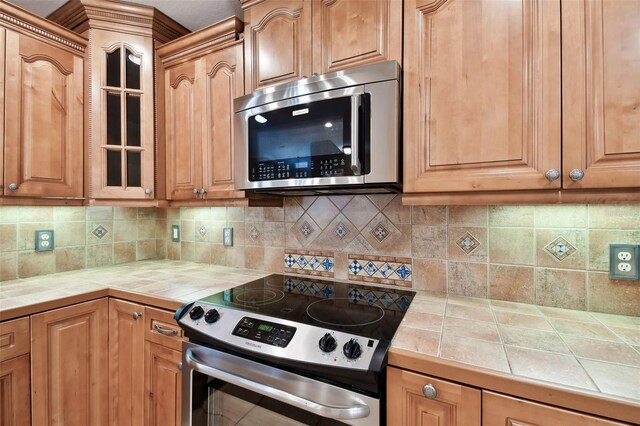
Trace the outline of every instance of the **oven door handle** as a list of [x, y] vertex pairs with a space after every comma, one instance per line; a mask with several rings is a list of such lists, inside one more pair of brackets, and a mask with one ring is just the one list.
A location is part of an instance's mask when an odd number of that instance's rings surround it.
[[361, 100], [360, 94], [351, 95], [351, 169], [354, 175], [361, 175], [361, 165], [359, 159], [359, 146], [360, 142], [359, 127], [359, 111]]
[[203, 363], [196, 359], [194, 352], [191, 348], [187, 348], [184, 355], [184, 358], [188, 366], [194, 370], [207, 375], [272, 398], [307, 411], [313, 412], [321, 416], [333, 419], [358, 419], [367, 417], [370, 413], [370, 408], [364, 404], [355, 404], [351, 406], [330, 406], [308, 399], [299, 396], [278, 388], [260, 383], [250, 379]]

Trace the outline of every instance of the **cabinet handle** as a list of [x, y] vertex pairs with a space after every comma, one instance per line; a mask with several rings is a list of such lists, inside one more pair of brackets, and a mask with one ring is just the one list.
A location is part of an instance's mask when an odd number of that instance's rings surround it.
[[424, 396], [430, 399], [435, 399], [437, 396], [437, 391], [433, 385], [432, 384], [428, 384], [423, 387], [423, 392]]
[[207, 193], [207, 191], [203, 188], [202, 188], [197, 192], [201, 195], [203, 195]]
[[177, 330], [164, 328], [158, 325], [159, 324], [154, 324], [154, 329], [159, 333], [165, 335], [174, 336], [178, 334]]
[[18, 184], [14, 183], [10, 183], [8, 187], [12, 192], [16, 192], [18, 190], [19, 186]]
[[569, 176], [571, 180], [575, 182], [581, 180], [584, 176], [585, 174], [583, 170], [581, 169], [574, 169], [570, 171]]
[[142, 317], [142, 313], [137, 312], [133, 312], [132, 316], [134, 320], [137, 320]]
[[145, 189], [144, 190], [144, 194], [149, 195], [151, 195], [153, 191], [151, 190], [153, 189], [147, 188]]
[[548, 180], [550, 182], [557, 180], [560, 176], [560, 172], [556, 169], [549, 169], [545, 174], [545, 176]]

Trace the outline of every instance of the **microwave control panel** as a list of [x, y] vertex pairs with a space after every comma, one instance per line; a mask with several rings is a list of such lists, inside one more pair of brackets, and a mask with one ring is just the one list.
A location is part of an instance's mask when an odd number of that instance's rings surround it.
[[314, 178], [323, 177], [346, 176], [352, 176], [353, 173], [350, 167], [350, 156], [341, 154], [332, 155], [318, 156], [310, 158], [298, 158], [269, 161], [251, 162], [250, 167], [249, 181], [259, 181], [285, 179]]

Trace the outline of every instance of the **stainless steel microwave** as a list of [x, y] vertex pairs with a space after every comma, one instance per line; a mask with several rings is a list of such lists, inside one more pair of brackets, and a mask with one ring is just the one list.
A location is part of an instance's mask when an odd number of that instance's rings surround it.
[[401, 71], [396, 61], [389, 61], [316, 76], [260, 90], [234, 100], [234, 163], [236, 175], [236, 189], [291, 195], [338, 193], [364, 193], [397, 192], [401, 189], [400, 103]]

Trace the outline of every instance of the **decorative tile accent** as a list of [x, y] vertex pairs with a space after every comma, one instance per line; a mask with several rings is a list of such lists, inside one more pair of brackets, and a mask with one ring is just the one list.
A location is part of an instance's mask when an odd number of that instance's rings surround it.
[[372, 231], [371, 231], [374, 237], [380, 242], [381, 242], [389, 235], [389, 231], [380, 223], [374, 227]]
[[401, 309], [399, 310], [405, 311], [407, 310], [411, 302], [408, 298], [403, 295], [402, 295], [395, 301], [396, 305]]
[[364, 296], [360, 292], [357, 288], [352, 288], [348, 294], [349, 298], [352, 302], [356, 303], [361, 300], [362, 300]]
[[322, 290], [322, 293], [325, 298], [332, 298], [335, 292], [334, 291], [333, 286], [329, 285], [325, 285]]
[[204, 238], [207, 232], [206, 228], [203, 226], [201, 226], [198, 230], [198, 232], [201, 236], [202, 237]]
[[260, 235], [260, 232], [254, 227], [256, 226], [252, 226], [252, 227], [248, 234], [251, 239], [251, 240], [256, 241]]
[[284, 284], [284, 287], [287, 292], [292, 292], [293, 289], [296, 288], [296, 285], [293, 280], [289, 278], [289, 279], [286, 280]]
[[311, 283], [308, 287], [308, 291], [313, 295], [315, 296], [319, 294], [321, 290], [320, 289], [316, 283]]
[[380, 303], [386, 308], [388, 309], [390, 307], [394, 304], [394, 300], [388, 293], [384, 293], [379, 299]]
[[305, 238], [308, 238], [314, 231], [313, 227], [306, 221], [305, 220], [301, 228], [300, 229], [301, 233], [303, 234]]
[[361, 281], [373, 283], [396, 285], [406, 287], [412, 287], [412, 262], [411, 258], [407, 258], [380, 256], [349, 255], [348, 260], [348, 279], [354, 281]]
[[373, 305], [378, 299], [374, 292], [370, 291], [364, 295], [364, 299], [366, 300], [369, 305]]
[[548, 244], [544, 247], [545, 251], [555, 258], [559, 261], [563, 261], [577, 251], [576, 247], [564, 238], [561, 236], [555, 239]]
[[107, 235], [108, 231], [108, 230], [101, 225], [97, 226], [92, 232], [92, 234], [96, 236], [97, 238], [101, 239]]
[[290, 293], [303, 294], [307, 296], [311, 296], [319, 298], [333, 298], [335, 292], [333, 286], [328, 284], [326, 285], [319, 282], [314, 282], [307, 279], [289, 278], [283, 283], [284, 291]]
[[296, 288], [297, 288], [298, 292], [302, 294], [304, 294], [308, 287], [307, 286], [304, 281], [301, 281]]
[[480, 246], [480, 243], [471, 233], [467, 232], [456, 241], [456, 245], [462, 249], [467, 255], [471, 253]]
[[291, 251], [287, 250], [284, 257], [284, 272], [327, 277], [334, 277], [334, 258], [333, 252], [310, 251], [304, 250]]
[[339, 222], [335, 228], [335, 232], [338, 237], [338, 238], [342, 239], [348, 234], [348, 230], [346, 226], [341, 222]]

